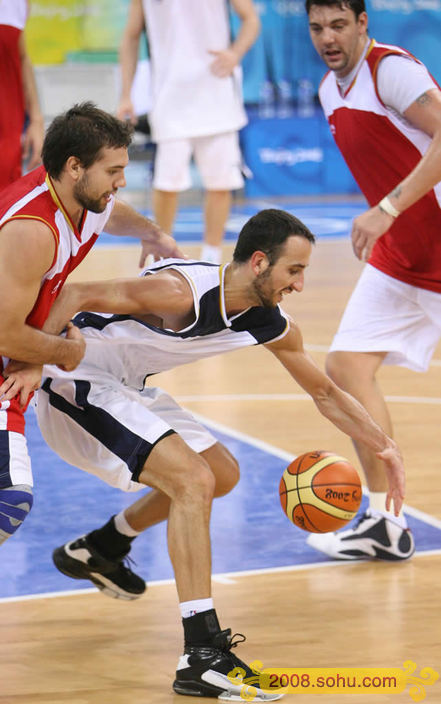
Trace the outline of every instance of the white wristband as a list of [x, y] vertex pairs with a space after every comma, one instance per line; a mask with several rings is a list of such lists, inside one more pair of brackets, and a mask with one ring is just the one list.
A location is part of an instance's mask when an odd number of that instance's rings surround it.
[[390, 215], [394, 218], [396, 218], [400, 215], [400, 211], [397, 210], [391, 202], [388, 196], [386, 196], [379, 202], [378, 207], [384, 212]]

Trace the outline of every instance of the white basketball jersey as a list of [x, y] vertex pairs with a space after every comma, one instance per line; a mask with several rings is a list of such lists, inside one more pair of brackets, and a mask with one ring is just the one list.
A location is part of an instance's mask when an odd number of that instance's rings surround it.
[[288, 332], [289, 324], [286, 316], [278, 306], [273, 308], [253, 307], [231, 317], [227, 317], [224, 294], [224, 278], [226, 267], [200, 262], [168, 259], [153, 265], [141, 274], [147, 276], [169, 269], [177, 271], [184, 276], [189, 283], [193, 293], [195, 319], [189, 326], [179, 331], [158, 328], [137, 319], [130, 315], [117, 315], [87, 312], [79, 313], [74, 319], [75, 324], [80, 327], [86, 340], [86, 353], [80, 365], [68, 374], [52, 366], [45, 367], [45, 375], [51, 377], [66, 377], [91, 381], [102, 380], [108, 375], [129, 387], [139, 390], [143, 388], [146, 377], [200, 359], [251, 345], [268, 343], [282, 337]]
[[243, 106], [240, 68], [232, 76], [221, 78], [215, 77], [209, 68], [215, 57], [208, 52], [226, 49], [230, 43], [230, 35], [227, 0], [143, 0], [143, 5], [151, 59], [152, 77], [152, 110], [149, 116], [154, 141], [205, 136], [239, 130], [247, 121]]

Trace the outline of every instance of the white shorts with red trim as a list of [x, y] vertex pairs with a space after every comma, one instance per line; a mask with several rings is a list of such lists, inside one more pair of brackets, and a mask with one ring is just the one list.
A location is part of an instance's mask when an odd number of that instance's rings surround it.
[[441, 335], [441, 294], [412, 286], [389, 276], [367, 263], [349, 300], [329, 351], [382, 352], [386, 352], [385, 364], [401, 366], [417, 371], [426, 371]]

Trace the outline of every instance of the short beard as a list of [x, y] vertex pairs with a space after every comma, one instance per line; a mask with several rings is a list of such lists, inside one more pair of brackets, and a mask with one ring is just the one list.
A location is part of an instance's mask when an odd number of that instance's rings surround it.
[[108, 203], [102, 204], [102, 199], [94, 199], [89, 196], [87, 192], [89, 185], [89, 179], [85, 174], [78, 183], [74, 187], [73, 194], [78, 203], [85, 209], [95, 213], [102, 213], [105, 209]]
[[264, 285], [271, 275], [271, 271], [272, 267], [270, 265], [265, 271], [257, 276], [252, 283], [252, 287], [255, 295], [259, 302], [259, 306], [267, 308], [274, 308], [275, 305], [272, 299], [267, 295], [263, 289]]

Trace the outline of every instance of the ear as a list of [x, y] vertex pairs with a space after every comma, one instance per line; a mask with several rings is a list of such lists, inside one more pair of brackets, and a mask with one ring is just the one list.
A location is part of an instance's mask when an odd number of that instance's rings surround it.
[[77, 181], [83, 173], [84, 169], [79, 158], [74, 156], [70, 156], [66, 161], [65, 168], [66, 172], [70, 175], [73, 180]]
[[268, 258], [266, 254], [262, 251], [256, 250], [252, 255], [250, 259], [251, 269], [252, 267], [253, 272], [256, 276], [264, 272], [268, 268], [269, 264]]
[[368, 17], [367, 12], [361, 12], [358, 18], [358, 23], [359, 31], [360, 35], [366, 33], [368, 28]]

